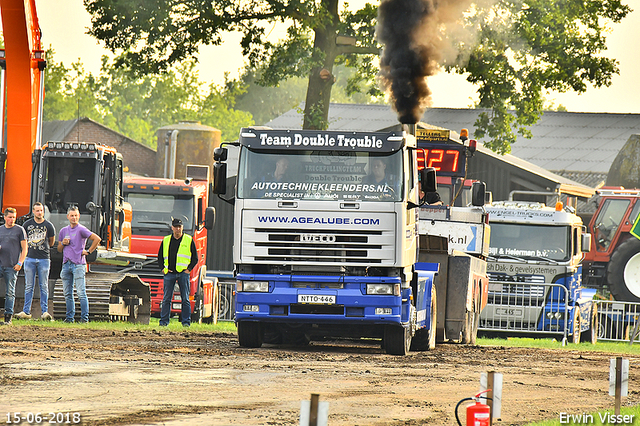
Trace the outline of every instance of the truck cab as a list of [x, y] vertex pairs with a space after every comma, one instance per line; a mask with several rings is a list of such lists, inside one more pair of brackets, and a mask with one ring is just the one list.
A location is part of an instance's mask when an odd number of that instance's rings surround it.
[[[42, 178], [34, 181], [32, 193], [32, 204], [39, 200], [44, 206], [46, 219], [52, 223], [57, 231], [68, 224], [67, 211], [70, 206], [78, 207], [80, 214], [80, 223], [101, 237], [101, 244], [96, 254], [98, 261], [116, 257], [123, 261], [139, 260], [139, 257], [129, 255], [130, 228], [129, 207], [122, 198], [123, 175], [123, 157], [114, 148], [101, 144], [77, 142], [49, 142], [33, 153], [37, 160], [33, 171]], [[52, 247], [52, 277], [59, 273], [60, 254]]]
[[590, 341], [594, 343], [597, 338], [597, 310], [593, 300], [595, 290], [583, 288], [581, 283], [582, 273], [582, 259], [590, 244], [590, 237], [578, 216], [558, 202], [555, 207], [549, 207], [542, 203], [513, 201], [493, 202], [486, 207], [491, 227], [491, 234], [487, 270], [490, 277], [488, 303], [480, 318], [480, 330], [513, 334], [560, 334], [565, 338], [571, 334], [573, 342]]
[[442, 203], [438, 205], [422, 205], [419, 212], [420, 260], [440, 264], [439, 272], [435, 279], [438, 301], [437, 340], [458, 342], [475, 345], [480, 315], [487, 302], [488, 281], [486, 257], [488, 253], [490, 230], [487, 213], [484, 209], [485, 199], [485, 183], [466, 178], [467, 161], [475, 153], [475, 140], [469, 140], [467, 129], [462, 129], [459, 136], [447, 129], [417, 129], [416, 134], [418, 147], [419, 163], [435, 169], [437, 174], [437, 187]]
[[[419, 272], [415, 266], [418, 246], [417, 226], [420, 189], [428, 189], [427, 178], [419, 179], [415, 138], [404, 132], [345, 132], [243, 128], [238, 143], [240, 150], [234, 209], [235, 229], [233, 251], [237, 289], [235, 313], [240, 346], [259, 347], [265, 341], [272, 343], [285, 342], [304, 343], [316, 338], [339, 337], [381, 338], [387, 353], [406, 354], [415, 335], [414, 346], [425, 349], [434, 345], [431, 306], [436, 301], [432, 281], [438, 268], [426, 265]], [[226, 150], [216, 150], [215, 191], [222, 195], [225, 187]]]

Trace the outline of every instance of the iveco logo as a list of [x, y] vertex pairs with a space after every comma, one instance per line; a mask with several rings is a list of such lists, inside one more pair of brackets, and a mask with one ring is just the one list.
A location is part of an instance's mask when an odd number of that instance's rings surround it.
[[333, 243], [337, 240], [335, 235], [320, 234], [301, 234], [300, 242], [304, 242], [325, 243]]

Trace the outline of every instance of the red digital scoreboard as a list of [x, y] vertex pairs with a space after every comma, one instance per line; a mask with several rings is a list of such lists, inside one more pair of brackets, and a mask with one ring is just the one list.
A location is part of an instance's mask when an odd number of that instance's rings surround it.
[[416, 135], [418, 147], [418, 156], [419, 168], [424, 167], [432, 167], [436, 170], [436, 174], [442, 176], [447, 176], [464, 177], [466, 163], [465, 146], [451, 141], [448, 130], [432, 129], [419, 129]]

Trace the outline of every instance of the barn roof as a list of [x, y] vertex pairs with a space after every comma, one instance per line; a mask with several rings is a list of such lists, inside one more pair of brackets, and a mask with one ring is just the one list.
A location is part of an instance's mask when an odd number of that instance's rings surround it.
[[[640, 114], [585, 113], [546, 111], [538, 122], [530, 128], [533, 136], [530, 140], [518, 134], [517, 141], [512, 146], [512, 155], [550, 171], [566, 176], [580, 177], [580, 181], [590, 185], [601, 180], [602, 174], [606, 174], [617, 154], [632, 134], [640, 134]], [[366, 131], [373, 131], [391, 128], [398, 124], [395, 112], [387, 105], [338, 104], [332, 102], [329, 112], [329, 130]], [[428, 108], [420, 121], [451, 130], [468, 129], [471, 136], [475, 133], [475, 122], [480, 113], [487, 110], [476, 109]], [[302, 116], [299, 108], [294, 108], [265, 125], [274, 128], [301, 128]]]

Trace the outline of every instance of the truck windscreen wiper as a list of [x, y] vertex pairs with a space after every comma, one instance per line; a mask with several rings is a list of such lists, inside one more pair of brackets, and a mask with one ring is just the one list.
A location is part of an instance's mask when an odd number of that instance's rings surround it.
[[171, 228], [169, 224], [165, 222], [159, 221], [138, 221], [137, 220], [136, 225], [142, 225], [140, 224], [149, 225], [155, 225], [154, 228], [159, 227], [163, 229], [169, 228], [170, 229]]
[[553, 264], [558, 264], [558, 261], [555, 260], [547, 257], [541, 256], [529, 256], [530, 259], [545, 261], [549, 262]]
[[494, 256], [497, 258], [500, 258], [505, 259], [503, 258], [514, 260], [521, 262], [525, 262], [526, 264], [526, 260], [520, 257], [515, 256], [506, 254], [499, 254]]

